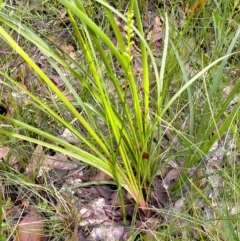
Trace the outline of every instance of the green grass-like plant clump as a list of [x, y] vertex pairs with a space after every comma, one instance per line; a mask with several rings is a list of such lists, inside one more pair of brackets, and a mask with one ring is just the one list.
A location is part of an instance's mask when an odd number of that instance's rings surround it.
[[[156, 57], [144, 31], [142, 14], [137, 0], [130, 0], [125, 15], [103, 0], [97, 0], [93, 2], [104, 11], [103, 15], [108, 27], [96, 23], [81, 0], [57, 0], [66, 9], [76, 44], [82, 55], [82, 59], [76, 59], [62, 49], [49, 38], [34, 29], [28, 24], [22, 22], [16, 16], [7, 14], [2, 10], [0, 14], [0, 35], [25, 62], [36, 75], [38, 80], [57, 103], [50, 102], [25, 86], [23, 82], [14, 79], [5, 71], [0, 70], [1, 83], [28, 96], [28, 106], [34, 106], [34, 111], [47, 117], [60, 128], [67, 129], [79, 140], [77, 144], [72, 144], [56, 136], [53, 130], [48, 130], [14, 117], [1, 115], [0, 118], [7, 126], [2, 125], [0, 131], [1, 135], [13, 140], [19, 139], [29, 143], [33, 143], [64, 154], [104, 172], [112, 178], [120, 190], [124, 187], [143, 212], [147, 213], [153, 183], [157, 174], [174, 158], [183, 161], [182, 171], [179, 179], [171, 188], [173, 197], [180, 195], [181, 189], [187, 182], [196, 194], [212, 206], [204, 193], [189, 175], [188, 169], [201, 164], [215, 142], [220, 141], [224, 134], [237, 135], [240, 101], [229, 111], [229, 105], [236, 96], [240, 87], [239, 77], [235, 82], [234, 86], [224, 100], [222, 96], [225, 85], [223, 77], [230, 63], [240, 53], [235, 51], [239, 45], [240, 27], [226, 35], [225, 19], [228, 13], [220, 5], [212, 14], [211, 22], [207, 20], [209, 12], [205, 9], [194, 11], [186, 17], [185, 24], [180, 29], [175, 24], [174, 8], [163, 13], [163, 33], [161, 58]], [[74, 97], [69, 100], [65, 91], [55, 84], [38, 65], [34, 59], [14, 37], [15, 31], [32, 45], [36, 46], [51, 67], [61, 78], [67, 91]], [[166, 150], [162, 145], [167, 131], [173, 139]], [[141, 75], [137, 74], [134, 62], [137, 54], [141, 63]], [[116, 22], [116, 18], [120, 19], [124, 26], [124, 32]], [[123, 212], [125, 212], [122, 192], [119, 192]], [[206, 27], [200, 30], [196, 26], [201, 25], [201, 17]], [[136, 38], [139, 43], [139, 51], [136, 55]], [[166, 229], [162, 234], [167, 236], [170, 231]], [[113, 32], [115, 42], [107, 31]], [[229, 173], [224, 173], [228, 178], [232, 179]], [[194, 33], [199, 39], [193, 39]], [[199, 225], [194, 217], [192, 221]], [[207, 7], [214, 7], [214, 2]], [[198, 13], [199, 19], [193, 15]], [[186, 69], [192, 68], [191, 73]], [[68, 72], [67, 77], [63, 70]]]

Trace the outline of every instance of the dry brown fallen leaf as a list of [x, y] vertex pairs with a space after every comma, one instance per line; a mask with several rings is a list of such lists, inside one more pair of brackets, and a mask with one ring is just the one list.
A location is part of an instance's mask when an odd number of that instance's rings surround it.
[[41, 218], [40, 214], [36, 208], [32, 207], [31, 207], [30, 211], [22, 220], [19, 224], [18, 227], [15, 241], [42, 241], [43, 239], [43, 222]]
[[152, 38], [153, 43], [157, 41], [162, 39], [162, 31], [163, 25], [162, 21], [159, 16], [156, 16], [154, 25], [153, 30], [153, 40]]
[[0, 162], [1, 160], [1, 159], [6, 157], [8, 154], [10, 150], [8, 147], [1, 147], [0, 150]]
[[69, 163], [68, 161], [68, 157], [65, 155], [60, 153], [57, 153], [53, 156], [51, 156], [47, 155], [45, 159], [43, 161], [43, 166], [46, 167], [53, 169], [64, 170], [71, 170], [77, 167], [77, 165], [72, 163]]
[[165, 189], [163, 184], [161, 180], [157, 177], [156, 177], [153, 183], [153, 191], [151, 195], [151, 201], [152, 205], [156, 208], [161, 208], [167, 206], [167, 205], [169, 202], [169, 195], [167, 191], [167, 189]]
[[111, 178], [109, 175], [102, 171], [100, 171], [98, 172], [90, 178], [92, 179], [90, 180], [95, 181], [103, 181], [112, 180], [112, 176]]
[[158, 16], [156, 16], [154, 20], [153, 28], [148, 34], [148, 40], [150, 40], [154, 47], [154, 54], [155, 56], [159, 56], [161, 51], [160, 50], [162, 46], [162, 33], [163, 23], [160, 17]]
[[40, 169], [39, 168], [42, 164], [43, 160], [45, 157], [44, 151], [42, 146], [40, 145], [38, 145], [35, 149], [33, 154], [26, 168], [26, 173], [25, 173], [27, 177], [32, 178], [36, 175], [36, 170]]
[[165, 189], [167, 190], [172, 180], [173, 180], [177, 179], [179, 175], [180, 175], [179, 170], [173, 168], [173, 169], [170, 170], [164, 178], [163, 180], [163, 184], [162, 184]]
[[137, 75], [138, 74], [142, 74], [143, 72], [142, 63], [140, 58], [138, 57], [134, 57], [134, 69]]
[[65, 129], [60, 137], [62, 139], [70, 143], [74, 144], [79, 142], [79, 140], [69, 129]]
[[48, 171], [53, 169], [62, 170], [71, 170], [77, 167], [77, 165], [72, 163], [69, 163], [68, 158], [66, 155], [60, 153], [57, 153], [53, 156], [49, 156], [48, 154], [42, 162], [42, 165], [40, 169], [39, 170], [37, 177], [40, 177], [44, 174], [42, 173], [48, 172]]
[[45, 171], [49, 171], [51, 169], [66, 170], [70, 170], [77, 167], [77, 165], [68, 162], [68, 158], [65, 154], [57, 153], [53, 156], [45, 155], [44, 152], [42, 145], [38, 145], [34, 151], [34, 152], [26, 168], [26, 174], [29, 178], [35, 176], [36, 172], [36, 170], [39, 170], [37, 177], [38, 177], [42, 176], [43, 172], [42, 171], [42, 167]]

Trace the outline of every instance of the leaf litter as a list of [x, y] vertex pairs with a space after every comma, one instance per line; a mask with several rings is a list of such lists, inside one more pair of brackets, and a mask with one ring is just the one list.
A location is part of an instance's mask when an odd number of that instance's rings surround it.
[[6, 147], [0, 147], [0, 161], [6, 157], [7, 157], [8, 154], [10, 150], [10, 148]]
[[18, 225], [17, 230], [16, 237], [15, 241], [42, 241], [43, 239], [43, 221], [41, 218], [41, 216], [37, 209], [33, 207], [30, 207], [30, 209], [26, 216], [22, 219]]

